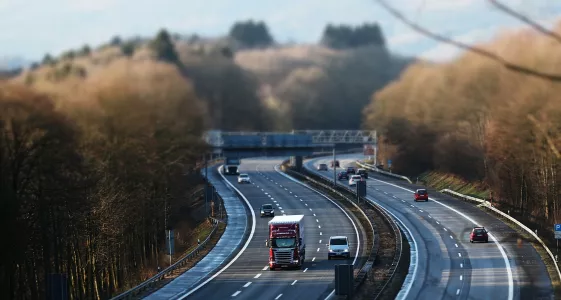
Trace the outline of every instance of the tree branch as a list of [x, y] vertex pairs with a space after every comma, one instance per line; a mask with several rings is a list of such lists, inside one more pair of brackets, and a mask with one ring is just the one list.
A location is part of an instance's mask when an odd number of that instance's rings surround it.
[[498, 55], [480, 48], [469, 45], [430, 31], [427, 29], [418, 25], [407, 18], [399, 11], [393, 7], [387, 4], [386, 0], [374, 0], [396, 18], [400, 20], [414, 30], [426, 36], [438, 41], [455, 46], [464, 50], [478, 54], [501, 64], [506, 68], [512, 71], [518, 72], [523, 74], [540, 78], [555, 82], [561, 82], [561, 75], [548, 73], [543, 72], [520, 65], [508, 61]]
[[529, 25], [537, 31], [556, 40], [561, 44], [561, 36], [554, 32], [544, 27], [538, 23], [534, 21], [528, 17], [514, 10], [503, 3], [496, 0], [488, 0], [491, 4], [503, 12]]

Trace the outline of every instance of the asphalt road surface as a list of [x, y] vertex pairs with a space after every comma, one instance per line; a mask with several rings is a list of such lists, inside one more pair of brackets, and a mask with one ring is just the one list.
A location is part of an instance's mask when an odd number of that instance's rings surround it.
[[[548, 273], [536, 250], [528, 243], [517, 245], [518, 234], [500, 220], [472, 205], [429, 189], [430, 201], [414, 203], [412, 191], [419, 187], [397, 179], [390, 178], [370, 172], [367, 182], [367, 195], [395, 215], [411, 232], [417, 246], [418, 264], [417, 272], [413, 275], [407, 299], [553, 299], [553, 292]], [[489, 243], [469, 243], [469, 233], [475, 224], [485, 226], [491, 233]], [[333, 178], [333, 169], [327, 171], [317, 171], [315, 167], [320, 163], [330, 164], [332, 157], [309, 160], [305, 162], [305, 167], [328, 178]], [[364, 157], [361, 155], [345, 155], [338, 157], [342, 167], [353, 165], [354, 161]], [[347, 186], [349, 181], [338, 181]]]
[[[347, 215], [326, 198], [278, 173], [274, 168], [282, 161], [278, 159], [243, 159], [239, 172], [250, 174], [252, 184], [237, 184], [237, 176], [225, 176], [246, 197], [256, 214], [256, 227], [254, 235], [246, 250], [230, 267], [206, 285], [188, 297], [188, 299], [307, 299], [317, 299], [331, 290], [330, 285], [334, 278], [334, 265], [344, 263], [353, 263], [357, 253], [358, 237], [357, 228]], [[271, 217], [259, 217], [260, 205], [270, 203], [276, 207], [276, 215], [285, 215], [301, 214], [305, 215], [306, 262], [302, 270], [278, 270], [272, 271], [268, 269], [268, 249], [265, 245], [268, 230], [267, 223]], [[350, 260], [327, 260], [327, 245], [329, 237], [334, 235], [345, 235], [350, 239], [352, 256]]]

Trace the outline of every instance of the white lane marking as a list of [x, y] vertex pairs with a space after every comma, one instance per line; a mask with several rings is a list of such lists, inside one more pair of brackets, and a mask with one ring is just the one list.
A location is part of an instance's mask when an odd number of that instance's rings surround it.
[[460, 291], [460, 289], [457, 289], [456, 294], [457, 295], [459, 295]]
[[423, 211], [424, 210], [420, 210], [421, 214]]
[[[488, 234], [494, 242], [495, 240], [495, 244], [501, 253], [507, 271], [508, 285], [509, 285], [508, 292], [508, 300], [512, 300], [513, 298], [514, 288], [513, 275], [510, 262], [506, 253], [502, 246], [493, 234]], [[465, 214], [431, 197], [428, 199], [434, 202], [455, 212], [467, 220], [471, 222], [476, 225], [483, 225], [471, 218]], [[408, 189], [388, 182], [382, 180], [374, 179], [376, 181], [384, 183], [409, 192], [414, 194], [414, 191]]]
[[461, 253], [458, 253], [458, 256], [461, 257], [462, 257]]
[[302, 271], [304, 272], [307, 272], [308, 268], [306, 268]]
[[262, 274], [263, 273], [260, 273], [254, 276], [255, 279], [256, 277], [256, 279], [260, 277]]
[[319, 234], [321, 237], [322, 233], [322, 232], [320, 232]]
[[315, 261], [316, 257], [313, 257], [312, 260], [312, 262]]
[[319, 224], [318, 227], [319, 228], [321, 229], [321, 226]]
[[316, 214], [313, 214], [314, 217], [316, 217]]
[[318, 247], [316, 252], [319, 252], [320, 251], [320, 247], [319, 249]]
[[430, 215], [427, 217], [432, 218]]
[[461, 262], [460, 267], [463, 268], [463, 263], [462, 264]]
[[253, 283], [251, 282], [248, 282], [243, 286], [244, 288], [247, 287]]
[[281, 297], [282, 297], [283, 294], [280, 294], [274, 299], [277, 300]]
[[460, 275], [460, 280], [463, 280], [463, 275]]
[[281, 213], [285, 213], [285, 211], [283, 210], [281, 210]]
[[458, 247], [458, 244], [455, 244], [455, 247]]
[[322, 240], [319, 240], [319, 244], [323, 243], [322, 242]]
[[254, 235], [256, 226], [255, 213], [251, 205], [245, 196], [231, 183], [227, 179], [222, 173], [223, 169], [223, 166], [218, 167], [219, 174], [224, 182], [238, 193], [242, 198], [246, 204], [249, 208], [251, 213], [252, 224], [250, 233], [243, 247], [233, 259], [221, 269], [212, 276], [183, 295], [176, 300], [182, 300], [189, 296], [207, 284], [222, 273], [232, 265], [244, 252], [246, 250]]
[[308, 206], [307, 202], [306, 204], [305, 202], [305, 206]]
[[293, 285], [299, 280], [294, 280], [291, 285]]
[[439, 225], [441, 224], [437, 221], [436, 223]]
[[444, 229], [443, 227], [444, 231], [448, 231], [445, 227]]
[[319, 222], [318, 218], [317, 220], [316, 218], [316, 222]]
[[270, 267], [266, 266], [261, 270], [266, 270]]
[[280, 207], [278, 208], [282, 210], [282, 207], [278, 206]]
[[241, 293], [241, 291], [237, 291], [230, 296], [235, 297]]
[[312, 208], [309, 208], [310, 211], [312, 211]]
[[453, 237], [454, 236], [450, 235], [450, 238], [453, 239]]

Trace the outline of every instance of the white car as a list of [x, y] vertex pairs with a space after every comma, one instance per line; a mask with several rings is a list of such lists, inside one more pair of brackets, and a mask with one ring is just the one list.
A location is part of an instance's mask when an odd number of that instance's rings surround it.
[[349, 186], [355, 186], [357, 181], [361, 181], [362, 179], [361, 175], [352, 175], [349, 180]]
[[251, 183], [251, 181], [249, 175], [244, 173], [245, 174], [240, 174], [238, 177], [238, 183]]
[[350, 258], [350, 250], [348, 238], [345, 236], [331, 236], [329, 240], [328, 249], [328, 260], [331, 260], [332, 257], [344, 257], [348, 259]]

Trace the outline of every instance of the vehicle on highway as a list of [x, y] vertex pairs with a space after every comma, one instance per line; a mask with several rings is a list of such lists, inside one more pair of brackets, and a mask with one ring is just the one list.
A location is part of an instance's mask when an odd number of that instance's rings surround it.
[[223, 167], [223, 174], [228, 175], [239, 175], [239, 171], [240, 159], [234, 158], [226, 158], [225, 161], [225, 163]]
[[331, 161], [331, 167], [333, 168], [340, 167], [340, 164], [338, 160], [334, 160], [336, 161]]
[[488, 243], [488, 232], [484, 227], [480, 226], [477, 226], [473, 228], [470, 234], [470, 243], [472, 243], [476, 241], [480, 241], [483, 242]]
[[368, 179], [368, 173], [366, 169], [360, 168], [358, 170], [357, 168], [356, 174], [361, 176], [362, 177], [366, 179]]
[[260, 215], [261, 217], [268, 216], [274, 217], [275, 213], [275, 212], [274, 208], [272, 204], [264, 204], [261, 206]]
[[332, 257], [343, 257], [348, 259], [350, 258], [349, 245], [348, 238], [345, 236], [331, 236], [329, 240], [329, 244], [327, 244], [328, 248], [328, 260], [331, 260]]
[[247, 184], [251, 183], [251, 182], [250, 178], [248, 174], [243, 173], [238, 176], [238, 183], [240, 184], [245, 183], [249, 183]]
[[348, 174], [356, 174], [356, 171], [354, 167], [348, 167], [346, 170]]
[[428, 201], [429, 196], [428, 195], [428, 191], [425, 189], [417, 189], [414, 194], [414, 200], [415, 202], [420, 201]]
[[321, 170], [327, 171], [328, 169], [328, 168], [327, 164], [322, 163], [318, 165], [317, 170], [319, 171], [323, 171]]
[[349, 176], [346, 171], [343, 171], [339, 172], [337, 176], [338, 180], [348, 180], [349, 178]]
[[284, 216], [276, 216], [268, 222], [269, 230], [268, 238], [265, 245], [269, 248], [269, 270], [273, 270], [276, 268], [289, 268], [291, 267], [302, 268], [305, 260], [305, 246], [304, 215], [288, 215]]
[[349, 186], [355, 186], [357, 181], [361, 181], [362, 179], [363, 178], [359, 175], [352, 175], [349, 180]]

